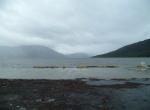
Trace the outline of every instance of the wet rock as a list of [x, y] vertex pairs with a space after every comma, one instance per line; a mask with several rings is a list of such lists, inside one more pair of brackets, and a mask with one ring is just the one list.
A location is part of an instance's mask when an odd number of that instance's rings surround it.
[[[86, 80], [82, 81], [82, 79], [78, 79], [76, 80], [0, 80], [0, 84], [5, 83], [8, 85], [4, 88], [0, 88], [0, 110], [119, 110], [128, 109], [130, 104], [130, 102], [141, 108], [141, 110], [145, 107], [149, 108], [149, 104], [148, 103], [150, 98], [150, 94], [149, 93], [150, 87], [149, 85], [145, 85], [145, 83], [147, 83], [148, 79], [144, 80], [145, 79], [115, 80], [102, 80], [94, 79], [89, 81], [97, 81], [103, 84], [100, 86], [89, 85], [85, 82], [89, 80]], [[115, 82], [114, 85], [111, 85], [110, 81], [111, 82]], [[124, 103], [126, 103], [126, 108], [124, 107]], [[142, 103], [144, 105], [140, 106]], [[120, 83], [120, 82], [124, 82], [125, 83]], [[136, 103], [140, 103], [139, 105]], [[125, 99], [125, 102], [121, 102], [124, 101]], [[136, 99], [136, 101], [133, 100]], [[103, 85], [106, 84], [108, 85]], [[135, 109], [130, 109], [133, 110]]]
[[144, 102], [148, 102], [148, 100], [147, 99], [143, 99]]
[[55, 101], [55, 99], [49, 99], [46, 101], [50, 103]]
[[42, 99], [37, 99], [36, 102], [42, 102]]
[[24, 107], [20, 107], [19, 110], [28, 110]]

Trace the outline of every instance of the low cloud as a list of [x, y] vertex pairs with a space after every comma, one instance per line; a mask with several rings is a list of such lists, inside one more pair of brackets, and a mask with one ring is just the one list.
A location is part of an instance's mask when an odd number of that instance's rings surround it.
[[22, 45], [37, 44], [47, 46], [57, 51], [65, 54], [82, 52], [89, 54], [98, 54], [107, 52], [118, 48], [127, 44], [146, 39], [150, 37], [150, 16], [149, 12], [150, 8], [149, 6], [150, 4], [149, 0], [95, 0], [91, 1], [87, 0], [44, 0], [40, 1], [34, 0], [0, 0], [0, 45]]

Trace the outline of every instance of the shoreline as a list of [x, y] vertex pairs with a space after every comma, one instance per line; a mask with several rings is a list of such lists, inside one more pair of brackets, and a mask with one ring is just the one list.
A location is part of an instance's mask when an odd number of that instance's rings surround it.
[[[137, 79], [139, 78], [123, 79], [110, 79], [110, 80], [90, 78], [91, 79], [81, 78], [79, 79], [64, 80], [30, 79], [31, 80], [27, 79], [28, 80], [22, 79], [0, 79], [0, 110], [127, 110], [133, 110], [150, 109], [150, 107], [148, 103], [150, 102], [150, 78], [145, 78]], [[145, 91], [147, 92], [142, 92]]]

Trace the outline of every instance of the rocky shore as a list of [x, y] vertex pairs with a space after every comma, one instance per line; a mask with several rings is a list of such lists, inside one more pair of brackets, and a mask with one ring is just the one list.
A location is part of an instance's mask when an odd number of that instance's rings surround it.
[[149, 110], [150, 108], [150, 104], [149, 106], [150, 100], [150, 79], [144, 78], [146, 79], [114, 79], [108, 80], [91, 78], [90, 79], [86, 79], [64, 80], [24, 80], [18, 79], [14, 80], [6, 79], [0, 79], [0, 110]]

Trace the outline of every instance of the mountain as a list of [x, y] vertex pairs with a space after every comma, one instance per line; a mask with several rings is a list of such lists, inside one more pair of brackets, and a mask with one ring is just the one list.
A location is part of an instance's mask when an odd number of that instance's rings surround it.
[[31, 59], [32, 57], [32, 59], [41, 58], [65, 58], [65, 56], [64, 55], [53, 50], [47, 47], [42, 46], [38, 45], [28, 45], [24, 46], [12, 47], [4, 46], [0, 46], [0, 58], [6, 58], [4, 59], [11, 58], [27, 58]]
[[104, 57], [150, 57], [150, 39], [148, 39], [143, 41], [142, 41], [132, 44], [125, 46], [119, 49], [105, 54], [94, 56], [95, 58]]
[[69, 58], [87, 58], [91, 57], [87, 54], [83, 53], [73, 53], [75, 54], [70, 54], [66, 56]]

